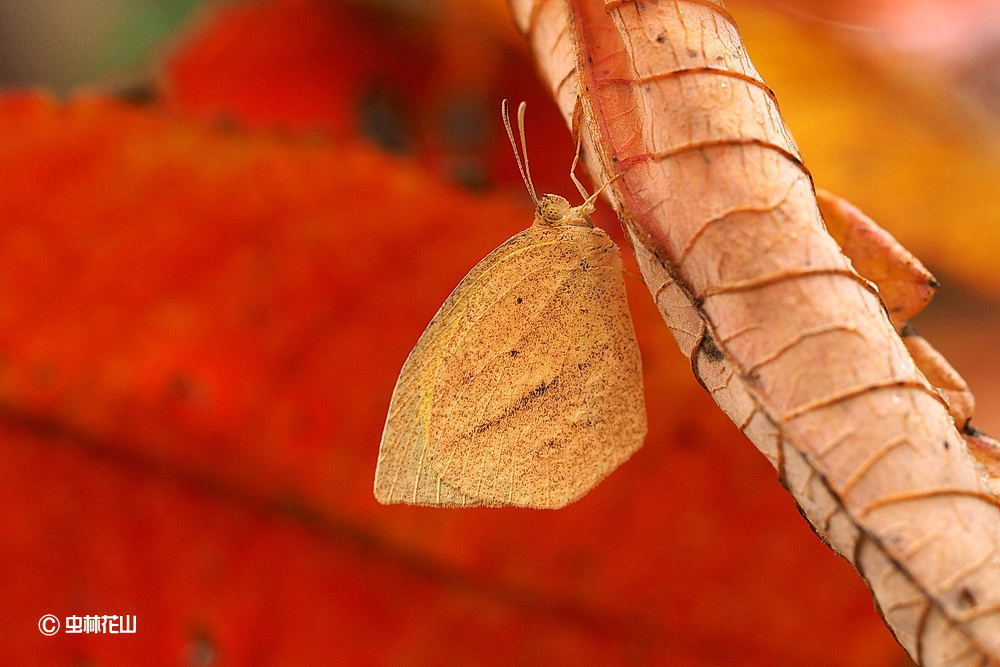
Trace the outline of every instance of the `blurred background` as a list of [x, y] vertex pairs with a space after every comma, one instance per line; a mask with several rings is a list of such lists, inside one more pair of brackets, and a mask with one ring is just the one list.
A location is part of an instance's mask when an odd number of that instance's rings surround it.
[[[399, 368], [426, 323], [463, 274], [492, 248], [530, 223], [531, 213], [499, 121], [500, 99], [526, 100], [533, 173], [541, 191], [568, 193], [573, 144], [500, 0], [263, 0], [225, 3], [193, 0], [5, 0], [0, 6], [0, 586], [0, 660], [5, 664], [440, 664], [909, 665], [879, 619], [863, 582], [813, 535], [766, 462], [699, 388], [634, 274], [627, 281], [644, 360], [650, 433], [644, 448], [579, 503], [558, 512], [381, 507], [370, 490], [385, 411]], [[964, 373], [979, 398], [978, 427], [1000, 433], [1000, 199], [1000, 8], [994, 0], [732, 0], [750, 56], [773, 89], [818, 185], [847, 197], [886, 227], [930, 267], [944, 286], [916, 327]], [[136, 635], [40, 635], [36, 622], [41, 615], [136, 614]], [[597, 221], [621, 241], [619, 224], [605, 208]]]

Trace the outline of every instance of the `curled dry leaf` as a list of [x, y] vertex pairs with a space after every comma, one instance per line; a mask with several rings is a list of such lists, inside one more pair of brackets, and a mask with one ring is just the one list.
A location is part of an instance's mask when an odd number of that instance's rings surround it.
[[975, 410], [975, 400], [965, 380], [929, 342], [921, 336], [911, 327], [907, 326], [901, 332], [903, 341], [914, 360], [927, 379], [946, 396], [955, 425], [964, 430], [969, 424]]
[[1000, 494], [1000, 443], [973, 426], [972, 421], [975, 410], [975, 399], [965, 380], [951, 365], [944, 356], [910, 326], [906, 325], [902, 329], [901, 334], [903, 341], [921, 372], [942, 394], [947, 401], [951, 415], [972, 455], [984, 468], [991, 488], [995, 494]]
[[640, 2], [585, 0], [510, 0], [517, 22], [528, 38], [540, 70], [568, 122], [583, 135], [589, 169], [599, 182], [618, 176], [609, 196], [631, 236], [646, 284], [697, 376], [720, 406], [769, 459], [820, 537], [855, 566], [871, 588], [878, 608], [901, 645], [922, 665], [1000, 663], [1000, 508], [988, 480], [956, 429], [946, 401], [921, 373], [891, 323], [875, 287], [859, 275], [824, 228], [811, 180], [781, 119], [773, 92], [762, 82], [743, 48], [732, 16], [716, 1]]
[[856, 271], [878, 286], [881, 299], [894, 323], [904, 322], [917, 314], [930, 302], [939, 284], [923, 264], [888, 233], [852, 204], [844, 199], [822, 189], [817, 189], [816, 196], [827, 230], [851, 261]]
[[816, 193], [818, 203], [828, 230], [857, 271], [875, 284], [887, 313], [897, 327], [907, 349], [921, 373], [946, 400], [953, 420], [973, 455], [985, 468], [991, 488], [996, 492], [1000, 489], [1000, 444], [974, 427], [971, 422], [975, 411], [975, 398], [965, 380], [941, 353], [904, 321], [919, 313], [930, 300], [938, 286], [936, 280], [916, 257], [860, 210], [845, 200], [820, 188]]

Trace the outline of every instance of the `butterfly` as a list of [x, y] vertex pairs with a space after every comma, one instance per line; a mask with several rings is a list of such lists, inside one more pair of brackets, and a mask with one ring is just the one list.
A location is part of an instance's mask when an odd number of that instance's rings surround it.
[[405, 361], [391, 399], [376, 466], [374, 492], [379, 502], [439, 506], [507, 506], [556, 509], [579, 499], [641, 446], [646, 430], [641, 361], [626, 297], [620, 251], [607, 234], [590, 221], [596, 198], [610, 181], [590, 196], [575, 175], [579, 146], [570, 174], [585, 201], [576, 207], [555, 193], [538, 196], [531, 180], [524, 130], [524, 102], [517, 109], [523, 164], [515, 141], [505, 99], [501, 112], [523, 181], [536, 208], [533, 224], [489, 253], [462, 280], [437, 312]]

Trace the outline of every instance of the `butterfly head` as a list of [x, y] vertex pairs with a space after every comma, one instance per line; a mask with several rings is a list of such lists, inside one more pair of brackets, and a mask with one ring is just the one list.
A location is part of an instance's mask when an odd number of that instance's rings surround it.
[[537, 202], [535, 223], [545, 225], [568, 225], [593, 227], [589, 214], [594, 210], [592, 202], [585, 202], [581, 205], [574, 207], [569, 204], [568, 200], [561, 196], [553, 194], [544, 194]]
[[[595, 210], [594, 203], [598, 195], [610, 182], [601, 187], [596, 193], [588, 196], [583, 187], [575, 177], [574, 171], [579, 155], [579, 141], [571, 170], [571, 177], [586, 200], [578, 206], [571, 206], [565, 197], [553, 194], [544, 194], [538, 197], [531, 177], [524, 131], [525, 102], [521, 102], [518, 108], [518, 126], [521, 142], [521, 151], [519, 152], [510, 120], [507, 100], [502, 101], [502, 116], [507, 134], [510, 141], [519, 170], [530, 197], [536, 206], [535, 224], [551, 226], [562, 226], [566, 225], [588, 227], [594, 227], [589, 215]], [[523, 164], [520, 152], [524, 153]]]

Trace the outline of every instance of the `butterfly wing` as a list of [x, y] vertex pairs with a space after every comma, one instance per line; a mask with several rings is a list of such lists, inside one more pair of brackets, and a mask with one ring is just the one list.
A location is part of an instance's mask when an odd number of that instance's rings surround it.
[[600, 229], [574, 226], [549, 227], [536, 225], [513, 237], [478, 264], [449, 297], [407, 360], [392, 400], [376, 476], [376, 495], [381, 501], [441, 505], [511, 505], [545, 508], [560, 507], [582, 496], [640, 446], [646, 430], [640, 360], [625, 296], [620, 254], [608, 236]]

